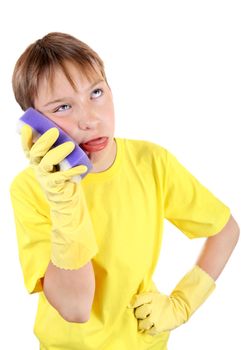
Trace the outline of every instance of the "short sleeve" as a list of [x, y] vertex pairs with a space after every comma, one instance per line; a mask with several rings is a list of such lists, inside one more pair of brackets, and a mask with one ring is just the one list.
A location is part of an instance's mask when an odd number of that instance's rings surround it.
[[220, 232], [227, 222], [231, 214], [230, 209], [205, 187], [176, 159], [176, 157], [166, 150], [166, 172], [164, 190], [164, 217], [190, 238], [208, 237]]
[[22, 182], [21, 175], [13, 181], [10, 190], [11, 198], [15, 221], [18, 245], [19, 257], [24, 278], [25, 285], [29, 293], [33, 293], [42, 291], [42, 285], [41, 280], [44, 276], [50, 260], [50, 252], [51, 248], [50, 243], [50, 232], [51, 226], [49, 216], [49, 209], [45, 199], [40, 190], [38, 190], [38, 184], [30, 179], [30, 183]]

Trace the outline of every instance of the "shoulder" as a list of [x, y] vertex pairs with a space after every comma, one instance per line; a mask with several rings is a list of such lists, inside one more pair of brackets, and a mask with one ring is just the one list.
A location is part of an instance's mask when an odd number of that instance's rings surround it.
[[18, 189], [22, 189], [23, 191], [27, 188], [38, 185], [37, 184], [37, 181], [34, 174], [33, 170], [31, 167], [27, 167], [16, 175], [13, 180], [10, 186], [10, 190], [11, 192], [14, 190]]
[[[155, 176], [163, 175], [166, 171], [167, 163], [167, 155], [168, 151], [162, 146], [153, 142], [145, 140], [141, 140], [122, 138], [124, 139], [119, 139], [119, 143], [122, 143], [121, 147], [123, 156], [122, 155], [123, 162], [126, 162], [125, 166], [130, 166], [133, 168], [137, 169], [142, 172], [147, 172]], [[118, 139], [117, 142], [118, 145]]]
[[45, 205], [46, 200], [44, 196], [43, 192], [36, 178], [33, 170], [31, 167], [27, 167], [15, 176], [10, 186], [10, 192], [11, 198], [13, 203], [19, 202], [24, 203], [28, 203], [31, 205], [38, 206]]
[[163, 162], [166, 158], [168, 153], [167, 149], [160, 145], [156, 143], [145, 140], [130, 139], [124, 138], [117, 138], [117, 142], [122, 143], [123, 148], [125, 152], [131, 154], [139, 159], [144, 159], [163, 160]]

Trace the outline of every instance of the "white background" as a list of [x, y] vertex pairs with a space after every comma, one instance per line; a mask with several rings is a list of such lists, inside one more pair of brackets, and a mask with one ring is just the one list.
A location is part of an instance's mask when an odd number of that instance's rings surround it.
[[[32, 331], [37, 305], [37, 295], [28, 295], [25, 289], [18, 259], [15, 231], [9, 195], [9, 185], [13, 178], [27, 163], [22, 153], [16, 129], [16, 122], [22, 112], [12, 96], [11, 77], [14, 64], [27, 45], [51, 31], [60, 31], [69, 33], [88, 43], [104, 59], [108, 79], [114, 94], [116, 113], [116, 136], [153, 141], [169, 149], [202, 183], [231, 208], [232, 213], [240, 225], [241, 193], [240, 153], [241, 145], [240, 137], [241, 55], [241, 17], [240, 2], [231, 0], [175, 1], [79, 1], [68, 0], [32, 1], [3, 2], [0, 9], [1, 15], [0, 29], [1, 43], [0, 66], [1, 125], [0, 144], [1, 159], [0, 182], [0, 231], [1, 287], [0, 310], [1, 332], [1, 348], [32, 350], [39, 348]], [[240, 277], [241, 249], [239, 243], [218, 282], [216, 291], [188, 323], [172, 332], [168, 350], [241, 349], [240, 327], [241, 295]], [[178, 281], [195, 262], [204, 240], [189, 240], [168, 222], [166, 222], [162, 253], [155, 275], [155, 281], [163, 292], [169, 293]]]

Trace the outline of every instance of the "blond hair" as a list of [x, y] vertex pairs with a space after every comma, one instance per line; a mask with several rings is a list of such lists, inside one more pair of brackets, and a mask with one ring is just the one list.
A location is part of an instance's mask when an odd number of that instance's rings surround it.
[[24, 111], [25, 110], [30, 107], [34, 107], [34, 99], [37, 95], [39, 80], [45, 76], [52, 82], [53, 77], [56, 67], [61, 68], [67, 78], [73, 87], [75, 88], [73, 79], [70, 75], [66, 67], [66, 62], [71, 62], [77, 65], [85, 76], [90, 80], [95, 75], [100, 75], [107, 83], [103, 62], [99, 55], [86, 44], [73, 36], [64, 33], [52, 32], [31, 44], [22, 54], [17, 61], [13, 72], [12, 83], [14, 93], [16, 100]]

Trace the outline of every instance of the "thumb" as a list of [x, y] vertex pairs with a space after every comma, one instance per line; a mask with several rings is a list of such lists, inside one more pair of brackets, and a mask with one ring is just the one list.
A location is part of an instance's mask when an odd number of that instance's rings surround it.
[[29, 125], [25, 124], [21, 127], [20, 133], [21, 135], [21, 141], [22, 147], [24, 151], [24, 152], [27, 156], [27, 157], [29, 156], [29, 152], [33, 144], [33, 134], [32, 129]]

